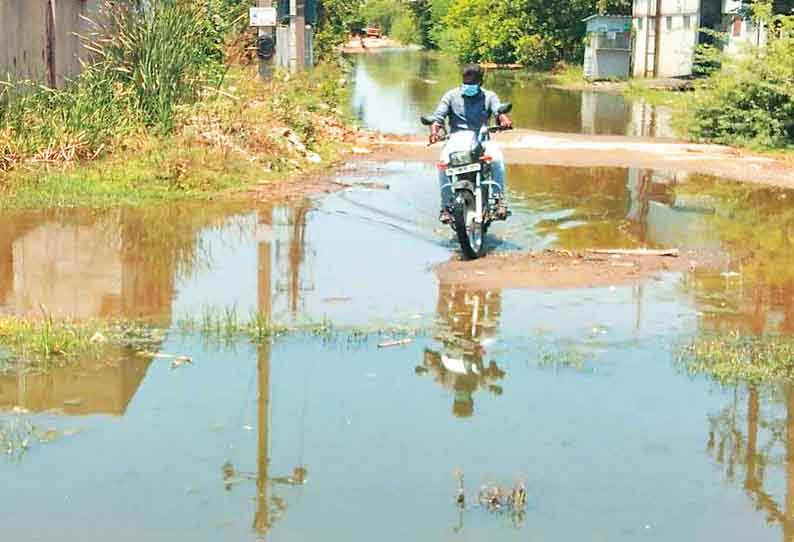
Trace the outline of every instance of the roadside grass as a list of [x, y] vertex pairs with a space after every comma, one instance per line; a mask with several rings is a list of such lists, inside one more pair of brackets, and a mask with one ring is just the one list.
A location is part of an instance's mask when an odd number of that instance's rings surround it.
[[228, 74], [222, 87], [203, 100], [178, 112], [177, 126], [173, 135], [140, 133], [119, 142], [101, 158], [81, 163], [67, 163], [51, 165], [29, 164], [0, 175], [0, 208], [69, 207], [106, 207], [114, 205], [138, 205], [151, 202], [211, 198], [249, 188], [261, 182], [290, 181], [298, 175], [328, 168], [341, 154], [353, 132], [347, 128], [347, 121], [339, 106], [347, 92], [338, 78], [329, 77], [332, 68], [319, 67], [316, 71], [293, 77], [279, 73], [273, 82], [266, 84], [258, 80], [252, 67], [236, 67]]
[[156, 2], [150, 11], [138, 11], [124, 4], [104, 2], [106, 24], [96, 23], [87, 46], [94, 54], [94, 62], [63, 89], [51, 89], [32, 83], [0, 84], [0, 207], [101, 206], [208, 197], [265, 181], [272, 182], [330, 165], [352, 133], [340, 108], [346, 94], [343, 68], [325, 65], [294, 77], [279, 71], [268, 84], [261, 81], [250, 57], [238, 53], [254, 37], [240, 28], [246, 11], [244, 4], [235, 2], [232, 10], [216, 3]]
[[583, 66], [577, 65], [567, 64], [560, 69], [554, 70], [546, 75], [546, 80], [547, 84], [564, 87], [577, 87], [589, 84], [584, 77]]
[[746, 336], [736, 332], [729, 334], [697, 337], [680, 349], [679, 362], [690, 374], [706, 374], [724, 385], [744, 381], [757, 384], [783, 382], [794, 382], [794, 338], [775, 336]]

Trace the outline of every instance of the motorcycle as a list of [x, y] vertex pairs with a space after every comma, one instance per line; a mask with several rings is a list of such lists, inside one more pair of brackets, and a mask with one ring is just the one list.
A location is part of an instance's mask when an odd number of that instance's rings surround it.
[[[442, 150], [438, 167], [446, 176], [449, 182], [444, 187], [451, 187], [454, 197], [448, 211], [452, 218], [450, 224], [458, 239], [465, 259], [476, 259], [484, 255], [484, 237], [493, 221], [506, 220], [510, 213], [501, 216], [496, 212], [502, 196], [498, 183], [493, 180], [492, 167], [493, 157], [486, 153], [485, 145], [490, 139], [491, 134], [511, 129], [498, 126], [484, 126], [478, 131], [459, 131], [448, 135], [444, 133], [439, 140], [447, 142]], [[420, 119], [422, 124], [429, 127], [436, 121], [433, 117], [425, 116]], [[497, 111], [498, 115], [509, 113], [512, 108], [511, 104], [505, 104]]]

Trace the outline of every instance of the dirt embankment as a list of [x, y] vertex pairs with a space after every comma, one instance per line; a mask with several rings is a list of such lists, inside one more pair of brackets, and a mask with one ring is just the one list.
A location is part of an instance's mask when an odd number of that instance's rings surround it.
[[378, 38], [356, 37], [351, 38], [342, 48], [342, 52], [346, 54], [363, 54], [379, 52], [383, 50], [404, 49], [411, 49], [416, 47], [406, 46], [403, 44], [387, 37]]
[[[794, 163], [777, 157], [767, 156], [720, 145], [690, 143], [674, 140], [621, 136], [604, 136], [534, 131], [522, 129], [496, 136], [496, 140], [502, 144], [508, 164], [552, 165], [578, 167], [618, 167], [669, 170], [706, 174], [740, 181], [794, 188]], [[419, 136], [411, 138], [386, 138], [379, 153], [381, 159], [436, 161], [440, 150], [437, 146], [428, 147], [424, 138]]]
[[453, 260], [436, 266], [435, 270], [440, 282], [459, 285], [474, 289], [502, 289], [507, 288], [536, 289], [563, 289], [608, 287], [636, 283], [666, 272], [685, 272], [700, 267], [716, 268], [723, 264], [719, 255], [685, 250], [677, 256], [661, 255], [600, 254], [593, 252], [573, 252], [565, 250], [547, 250], [542, 252], [492, 253], [481, 259], [474, 261]]

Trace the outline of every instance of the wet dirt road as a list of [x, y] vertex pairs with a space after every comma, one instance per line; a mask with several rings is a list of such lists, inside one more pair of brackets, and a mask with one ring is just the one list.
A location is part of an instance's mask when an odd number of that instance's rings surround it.
[[[44, 304], [57, 316], [149, 318], [165, 331], [159, 352], [191, 355], [194, 365], [173, 370], [165, 360], [119, 352], [39, 374], [6, 362], [0, 373], [1, 444], [28, 435], [27, 447], [0, 460], [0, 531], [8, 540], [405, 540], [684, 540], [701, 541], [788, 540], [794, 531], [794, 389], [784, 386], [722, 388], [705, 377], [690, 377], [678, 361], [678, 346], [698, 335], [735, 329], [751, 334], [794, 332], [794, 279], [789, 234], [794, 224], [789, 191], [726, 183], [687, 173], [605, 167], [510, 165], [514, 220], [496, 228], [488, 242], [495, 252], [551, 248], [579, 250], [595, 246], [673, 246], [723, 254], [717, 266], [662, 272], [641, 281], [581, 289], [523, 289], [463, 287], [440, 280], [435, 267], [457, 256], [447, 233], [437, 228], [433, 164], [405, 160], [364, 164], [365, 169], [341, 175], [346, 182], [376, 181], [390, 188], [361, 187], [284, 207], [226, 204], [133, 210], [9, 213], [0, 218], [0, 313], [33, 314]], [[296, 333], [259, 346], [242, 337], [210, 337], [179, 323], [231, 307], [242, 319], [256, 311], [280, 322], [328, 321], [346, 328], [337, 334]], [[511, 485], [524, 480], [529, 500], [521, 513], [488, 511], [475, 502], [481, 484]], [[404, 347], [378, 348], [393, 332], [364, 334], [385, 324], [419, 330]], [[455, 470], [463, 472], [468, 506], [457, 508]]]

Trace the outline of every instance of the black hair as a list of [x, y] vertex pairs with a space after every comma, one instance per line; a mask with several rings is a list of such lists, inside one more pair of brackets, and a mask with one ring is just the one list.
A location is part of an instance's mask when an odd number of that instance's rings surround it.
[[482, 84], [484, 76], [482, 68], [477, 64], [470, 64], [465, 66], [464, 67], [462, 72], [463, 80], [464, 84]]

